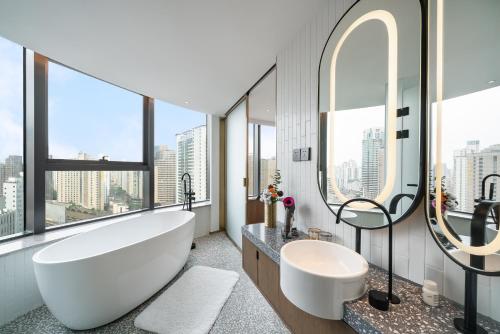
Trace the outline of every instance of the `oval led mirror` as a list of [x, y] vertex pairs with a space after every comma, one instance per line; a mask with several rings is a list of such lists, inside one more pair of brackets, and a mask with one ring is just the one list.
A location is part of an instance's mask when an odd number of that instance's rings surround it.
[[[353, 5], [334, 28], [323, 51], [319, 69], [319, 127], [318, 182], [324, 200], [334, 213], [341, 204], [352, 198], [369, 198], [387, 207], [394, 222], [398, 222], [411, 213], [419, 203], [422, 194], [423, 180], [424, 137], [421, 132], [425, 124], [425, 83], [422, 79], [421, 64], [426, 54], [422, 48], [422, 3], [417, 0], [360, 0]], [[370, 229], [383, 228], [387, 223], [382, 213], [367, 202], [355, 202], [348, 205], [354, 213], [346, 222], [357, 227]]]
[[[496, 121], [500, 116], [500, 1], [494, 0], [469, 1], [465, 0], [437, 0], [432, 2], [429, 13], [429, 51], [430, 59], [429, 88], [428, 183], [426, 200], [428, 224], [437, 243], [448, 256], [464, 268], [487, 275], [500, 275], [500, 236], [499, 232], [500, 200], [497, 186], [500, 181], [500, 136]], [[467, 24], [462, 20], [467, 17]]]

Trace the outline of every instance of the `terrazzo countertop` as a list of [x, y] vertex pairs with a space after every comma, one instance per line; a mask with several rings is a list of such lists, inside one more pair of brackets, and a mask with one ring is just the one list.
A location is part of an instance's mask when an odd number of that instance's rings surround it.
[[[463, 308], [455, 302], [440, 296], [440, 307], [431, 307], [424, 304], [421, 298], [421, 286], [394, 274], [393, 285], [393, 292], [401, 298], [401, 305], [391, 305], [390, 312], [379, 311], [369, 305], [367, 294], [357, 300], [344, 303], [344, 321], [359, 333], [458, 333], [453, 324], [454, 318], [463, 316]], [[299, 232], [299, 236], [290, 240], [283, 241], [280, 227], [271, 229], [262, 224], [242, 226], [242, 234], [279, 265], [280, 261], [280, 249], [286, 243], [296, 240], [309, 238], [305, 233]], [[377, 289], [385, 291], [387, 287], [387, 272], [376, 266], [370, 265], [367, 281], [368, 289]], [[490, 333], [500, 333], [500, 323], [478, 314], [478, 323]]]
[[263, 252], [279, 265], [280, 263], [280, 250], [286, 243], [297, 240], [308, 239], [308, 236], [299, 230], [299, 236], [291, 239], [283, 240], [281, 233], [281, 228], [284, 224], [280, 224], [275, 228], [267, 228], [263, 222], [259, 224], [244, 225], [242, 228], [242, 234], [246, 237]]

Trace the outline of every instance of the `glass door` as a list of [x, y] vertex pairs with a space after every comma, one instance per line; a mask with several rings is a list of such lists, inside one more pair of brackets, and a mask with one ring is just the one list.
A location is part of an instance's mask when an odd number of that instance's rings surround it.
[[241, 228], [246, 222], [247, 184], [247, 100], [245, 99], [230, 112], [226, 119], [226, 203], [226, 231], [229, 237], [241, 248], [242, 242]]

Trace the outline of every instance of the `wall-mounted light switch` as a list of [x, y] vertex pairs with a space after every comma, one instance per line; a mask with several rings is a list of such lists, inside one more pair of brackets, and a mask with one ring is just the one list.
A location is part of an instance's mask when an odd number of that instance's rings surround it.
[[293, 149], [293, 161], [301, 161], [301, 149]]
[[301, 152], [301, 156], [300, 160], [303, 161], [310, 161], [311, 159], [311, 148], [309, 147], [305, 148], [301, 148], [300, 150]]

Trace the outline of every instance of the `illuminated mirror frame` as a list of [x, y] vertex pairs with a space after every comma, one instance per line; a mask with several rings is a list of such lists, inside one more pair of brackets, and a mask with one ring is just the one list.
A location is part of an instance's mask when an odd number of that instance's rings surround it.
[[[387, 175], [384, 187], [374, 200], [375, 202], [382, 203], [390, 196], [394, 187], [396, 170], [396, 133], [397, 111], [397, 102], [398, 94], [397, 90], [398, 70], [398, 34], [396, 21], [393, 15], [387, 11], [383, 10], [375, 10], [367, 13], [355, 20], [347, 29], [340, 38], [333, 52], [330, 68], [330, 106], [327, 118], [327, 146], [328, 158], [327, 171], [331, 181], [333, 190], [338, 198], [343, 202], [350, 200], [339, 189], [335, 178], [334, 149], [334, 136], [330, 134], [334, 131], [335, 114], [336, 110], [336, 66], [338, 55], [346, 39], [357, 27], [366, 22], [372, 20], [377, 20], [381, 21], [385, 24], [388, 35], [388, 92], [387, 120], [386, 133], [387, 139], [385, 164], [387, 167]], [[347, 205], [354, 208], [367, 209], [376, 207], [368, 202], [354, 202]]]
[[[326, 151], [333, 150], [334, 140], [329, 130], [334, 128], [335, 112], [335, 91], [336, 63], [339, 52], [347, 37], [360, 25], [371, 20], [378, 20], [383, 22], [387, 30], [388, 36], [388, 64], [387, 125], [388, 133], [386, 138], [388, 143], [388, 153], [386, 157], [387, 173], [388, 177], [382, 190], [374, 200], [380, 203], [386, 201], [393, 189], [396, 175], [396, 131], [397, 115], [398, 47], [398, 33], [395, 19], [391, 13], [382, 9], [371, 11], [357, 18], [343, 33], [334, 49], [330, 65], [330, 91], [329, 110], [326, 114]], [[427, 102], [427, 0], [415, 0], [420, 2], [421, 16], [421, 32], [420, 83], [420, 130], [419, 175], [418, 189], [412, 203], [403, 215], [392, 223], [397, 223], [408, 217], [419, 206], [424, 194], [424, 182], [426, 150]], [[334, 32], [345, 17], [359, 2], [368, 0], [357, 0], [343, 15], [332, 30], [326, 42], [322, 52], [318, 69], [318, 159], [317, 163], [318, 177], [318, 185], [322, 198], [332, 213], [337, 214], [328, 203], [327, 199], [321, 188], [320, 177], [321, 167], [321, 121], [320, 102], [321, 64], [324, 59], [326, 49]], [[335, 179], [335, 168], [327, 168], [327, 172], [332, 181], [332, 188], [336, 196], [345, 203], [348, 199], [340, 190]], [[369, 209], [375, 207], [369, 203], [355, 202], [348, 205], [355, 209]], [[327, 166], [334, 166], [333, 154], [328, 156]], [[385, 228], [387, 224], [373, 227], [361, 227], [365, 229], [376, 229]], [[357, 226], [343, 219], [344, 222], [355, 227]]]
[[[436, 119], [435, 176], [436, 180], [441, 180], [443, 175], [442, 164], [442, 131], [441, 131], [444, 91], [444, 39], [444, 0], [435, 0], [436, 6], [436, 69], [435, 77], [436, 87]], [[484, 246], [469, 246], [464, 244], [450, 233], [444, 221], [441, 210], [436, 209], [436, 219], [441, 230], [446, 238], [456, 247], [466, 253], [479, 256], [484, 256], [493, 254], [500, 250], [500, 233], [489, 243]], [[427, 170], [426, 212], [428, 226], [433, 237], [441, 249], [445, 253], [456, 263], [460, 266], [484, 275], [495, 276], [500, 276], [500, 272], [487, 271], [470, 266], [462, 263], [457, 259], [445, 248], [437, 237], [430, 221], [431, 215], [429, 211], [431, 202], [430, 195], [432, 191], [430, 182], [432, 166], [431, 161], [432, 150], [431, 141], [432, 131], [429, 131], [427, 137], [428, 147], [429, 147], [427, 159], [429, 163]], [[435, 182], [436, 199], [436, 208], [440, 208], [442, 203], [441, 195], [442, 193], [442, 187], [441, 182]], [[432, 109], [429, 107], [427, 116], [429, 120], [428, 129], [432, 129], [430, 122], [432, 118]]]

